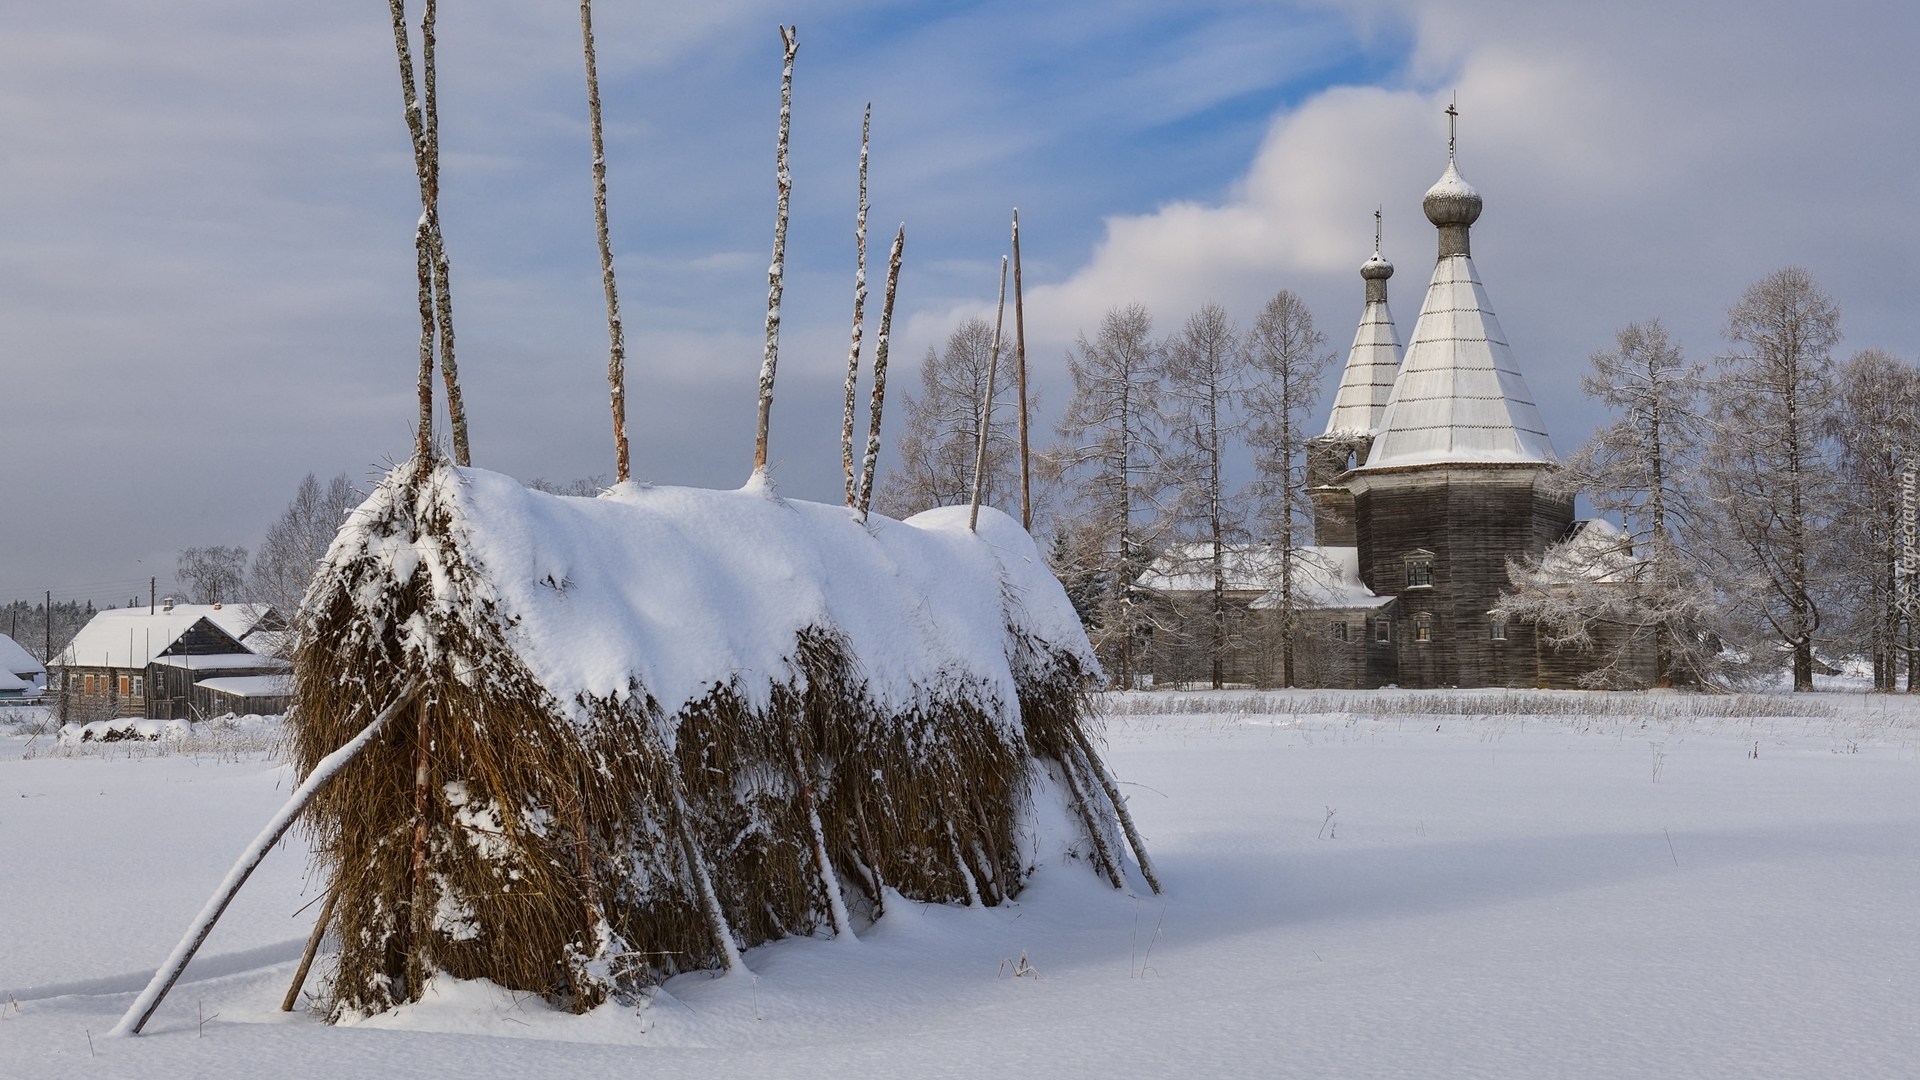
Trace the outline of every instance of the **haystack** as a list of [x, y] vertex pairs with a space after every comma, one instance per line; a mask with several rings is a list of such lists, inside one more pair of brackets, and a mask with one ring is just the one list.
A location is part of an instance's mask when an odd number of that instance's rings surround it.
[[738, 965], [738, 950], [784, 936], [850, 928], [843, 888], [857, 911], [878, 917], [889, 899], [997, 904], [1017, 894], [1032, 869], [1019, 842], [1034, 799], [1062, 791], [1086, 825], [1089, 858], [1119, 885], [1115, 802], [1094, 800], [1111, 782], [1088, 742], [1086, 687], [1097, 663], [1067, 596], [1017, 522], [987, 507], [971, 532], [965, 506], [930, 511], [903, 522], [776, 496], [761, 480], [737, 491], [621, 484], [597, 498], [549, 496], [487, 470], [407, 464], [392, 471], [342, 529], [302, 607], [291, 724], [298, 767], [309, 770], [417, 686], [414, 702], [313, 801], [306, 818], [334, 892], [334, 925], [343, 944], [328, 997], [331, 1016], [378, 1011], [413, 997], [436, 971], [546, 994], [577, 1009], [686, 970]]

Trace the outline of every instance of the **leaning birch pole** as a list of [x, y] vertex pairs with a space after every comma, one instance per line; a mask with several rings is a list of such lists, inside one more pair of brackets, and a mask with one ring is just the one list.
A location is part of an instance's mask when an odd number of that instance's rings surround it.
[[1127, 841], [1134, 853], [1142, 874], [1156, 895], [1163, 891], [1145, 847], [1117, 785], [1106, 765], [1095, 753], [1085, 732], [1075, 726], [1073, 730], [1074, 737], [1089, 765], [1090, 770], [1102, 786], [1115, 810]]
[[866, 265], [867, 217], [868, 212], [867, 185], [871, 107], [868, 102], [863, 124], [859, 171], [859, 193], [856, 224], [857, 263], [850, 354], [846, 381], [843, 420], [843, 464], [846, 504], [850, 508], [855, 505], [857, 480], [853, 451], [858, 369], [862, 342], [864, 303], [867, 297]]
[[418, 701], [414, 761], [413, 819], [410, 860], [411, 909], [409, 913], [409, 947], [405, 950], [408, 967], [408, 995], [417, 1001], [435, 965], [431, 953], [429, 899], [430, 892], [427, 869], [429, 829], [432, 734], [430, 700], [424, 696]]
[[421, 687], [418, 682], [410, 684], [355, 737], [322, 759], [242, 854], [161, 967], [111, 1033], [125, 1037], [139, 1034], [184, 970], [246, 880], [268, 852], [279, 842], [314, 796], [375, 739], [394, 717], [411, 705]]
[[339, 894], [337, 884], [330, 888], [304, 950], [295, 974], [281, 1005], [281, 1012], [291, 1012], [294, 1008], [331, 920]]
[[784, 51], [779, 132], [776, 157], [776, 174], [778, 187], [776, 225], [772, 257], [768, 273], [769, 286], [763, 364], [759, 379], [759, 394], [754, 464], [755, 474], [763, 473], [767, 465], [770, 415], [777, 362], [778, 341], [791, 182], [788, 161], [793, 63], [797, 49], [797, 27], [779, 27]]
[[664, 755], [668, 768], [674, 802], [675, 823], [685, 858], [694, 877], [700, 905], [706, 916], [710, 932], [730, 974], [748, 972], [716, 894], [709, 869], [699, 850], [692, 830], [689, 811], [685, 801], [683, 777], [671, 750], [665, 750]]
[[874, 383], [870, 404], [870, 420], [867, 444], [864, 453], [856, 518], [864, 523], [869, 512], [879, 450], [887, 364], [890, 344], [890, 329], [903, 253], [905, 226], [902, 222], [891, 248], [880, 329], [876, 340], [874, 364]]
[[422, 24], [422, 69], [424, 154], [416, 156], [427, 165], [421, 186], [433, 267], [436, 321], [438, 325], [440, 369], [446, 389], [455, 465], [470, 466], [468, 431], [456, 365], [450, 293], [450, 268], [438, 214], [439, 180], [439, 134], [435, 48], [436, 0], [425, 0]]
[[404, 0], [388, 0], [403, 93], [404, 111], [416, 165], [416, 173], [422, 188], [423, 210], [415, 234], [420, 307], [422, 324], [418, 380], [419, 414], [416, 433], [415, 461], [424, 475], [430, 464], [433, 418], [432, 376], [434, 365], [435, 320], [433, 307], [432, 244], [426, 193], [429, 173], [424, 117], [416, 87], [411, 44], [405, 19]]
[[623, 325], [620, 317], [614, 265], [610, 244], [601, 103], [598, 85], [595, 46], [591, 18], [591, 0], [581, 0], [581, 19], [590, 122], [595, 216], [605, 298], [610, 346], [608, 369], [616, 459], [616, 483], [630, 480], [629, 446], [626, 431], [626, 406], [624, 376], [625, 347]]
[[1018, 212], [1015, 207], [1012, 219], [1012, 253], [1014, 282], [1016, 346], [1015, 350], [1019, 408], [1018, 425], [1021, 478], [1021, 512], [1023, 529], [1032, 532], [1032, 518], [1030, 494], [1029, 417], [1024, 331], [1023, 302]]
[[803, 807], [808, 817], [813, 839], [813, 855], [819, 882], [828, 904], [836, 938], [855, 939], [848, 912], [830, 861], [825, 834], [814, 791], [813, 781], [798, 743], [789, 730], [787, 743]]
[[1003, 256], [1000, 274], [995, 326], [989, 360], [988, 378], [981, 407], [969, 522], [969, 531], [977, 531], [978, 514], [982, 498], [986, 458], [990, 435], [991, 419], [997, 376], [997, 364], [1002, 334], [1008, 266], [1008, 258]]

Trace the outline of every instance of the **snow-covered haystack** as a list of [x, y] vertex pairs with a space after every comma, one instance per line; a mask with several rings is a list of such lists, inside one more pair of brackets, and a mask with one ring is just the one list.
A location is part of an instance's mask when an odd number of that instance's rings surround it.
[[1103, 860], [1117, 847], [1110, 810], [1088, 799], [1103, 778], [1082, 725], [1095, 658], [1067, 597], [1017, 523], [988, 509], [970, 533], [964, 507], [861, 523], [844, 507], [783, 500], [764, 490], [719, 491], [623, 484], [595, 499], [546, 495], [492, 472], [441, 465], [423, 475], [410, 463], [396, 468], [342, 528], [303, 606], [290, 733], [300, 768], [308, 771], [416, 684], [420, 699], [315, 800], [307, 816], [338, 897], [334, 924], [344, 945], [331, 990], [332, 1015], [380, 1010], [410, 996], [434, 970], [556, 996], [584, 1009], [620, 987], [738, 961], [734, 949], [846, 921], [841, 880], [878, 909], [892, 890], [911, 900], [998, 902], [1016, 893], [1029, 869], [1017, 840], [1030, 798], [1064, 780]]

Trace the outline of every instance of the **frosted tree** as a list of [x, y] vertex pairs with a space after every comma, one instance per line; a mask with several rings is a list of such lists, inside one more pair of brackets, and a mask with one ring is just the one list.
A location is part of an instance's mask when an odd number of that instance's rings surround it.
[[1713, 637], [1708, 630], [1716, 600], [1697, 574], [1678, 537], [1686, 515], [1686, 481], [1697, 459], [1703, 423], [1699, 408], [1705, 365], [1688, 363], [1658, 318], [1618, 330], [1615, 350], [1594, 353], [1581, 387], [1586, 395], [1604, 405], [1614, 417], [1568, 460], [1561, 481], [1587, 495], [1597, 511], [1619, 514], [1626, 530], [1619, 537], [1584, 536], [1559, 547], [1538, 563], [1518, 562], [1508, 568], [1514, 588], [1494, 609], [1497, 614], [1534, 625], [1544, 642], [1557, 647], [1602, 648], [1607, 654], [1593, 670], [1595, 685], [1619, 685], [1634, 682], [1630, 662], [1649, 634], [1652, 638], [1655, 686], [1671, 687], [1676, 677], [1699, 684], [1715, 678]]
[[242, 600], [248, 562], [248, 551], [243, 547], [216, 545], [183, 549], [177, 557], [176, 580], [187, 589], [189, 602], [201, 604], [232, 603]]
[[[932, 507], [969, 504], [988, 386], [993, 334], [991, 323], [971, 317], [955, 328], [942, 351], [929, 348], [920, 365], [920, 392], [907, 396], [899, 466], [889, 469], [876, 499], [883, 513], [900, 518]], [[1018, 496], [1017, 420], [1008, 408], [998, 408], [998, 419], [989, 428], [982, 502], [999, 506]], [[1004, 405], [1010, 389], [1012, 372], [1002, 364], [990, 392]]]
[[1721, 583], [1770, 636], [1791, 653], [1794, 690], [1812, 689], [1815, 636], [1821, 628], [1822, 606], [1815, 570], [1827, 547], [1837, 479], [1829, 418], [1836, 403], [1831, 351], [1840, 338], [1838, 306], [1805, 269], [1788, 266], [1751, 285], [1730, 310], [1723, 335], [1732, 345], [1705, 386], [1710, 426], [1702, 453], [1700, 494], [1704, 501], [1693, 522], [1701, 547], [1719, 564]]
[[249, 574], [249, 594], [254, 601], [271, 605], [280, 615], [290, 620], [296, 616], [309, 582], [349, 511], [362, 500], [345, 473], [336, 476], [323, 487], [311, 471], [304, 477], [287, 507], [271, 526], [255, 554]]
[[1256, 478], [1257, 522], [1262, 535], [1272, 543], [1280, 578], [1277, 588], [1281, 684], [1294, 686], [1296, 641], [1302, 598], [1297, 587], [1296, 555], [1302, 530], [1309, 527], [1311, 507], [1305, 492], [1305, 451], [1324, 376], [1333, 356], [1304, 301], [1286, 289], [1269, 299], [1242, 344], [1250, 382], [1246, 408], [1254, 419], [1251, 432]]
[[[1835, 517], [1833, 555], [1846, 608], [1840, 620], [1848, 641], [1864, 644], [1872, 658], [1875, 689], [1895, 690], [1902, 654], [1912, 658], [1913, 628], [1908, 626], [1906, 645], [1902, 645], [1899, 591], [1904, 584], [1895, 573], [1900, 553], [1901, 475], [1920, 451], [1920, 370], [1883, 350], [1869, 348], [1839, 366], [1836, 407], [1831, 420], [1841, 456], [1840, 510]], [[1913, 671], [1909, 666], [1908, 691], [1914, 690]]]
[[[1062, 442], [1050, 455], [1049, 468], [1060, 477], [1070, 502], [1061, 525], [1065, 541], [1059, 546], [1057, 572], [1066, 580], [1078, 580], [1088, 596], [1089, 635], [1096, 649], [1112, 663], [1119, 687], [1130, 688], [1136, 684], [1135, 648], [1150, 626], [1150, 615], [1135, 582], [1153, 556], [1153, 549], [1167, 523], [1163, 498], [1164, 456], [1159, 412], [1159, 351], [1152, 337], [1152, 315], [1138, 303], [1109, 309], [1091, 341], [1083, 334], [1067, 358], [1075, 390], [1057, 427]], [[1097, 593], [1084, 589], [1087, 578], [1103, 582]]]
[[[1168, 484], [1172, 498], [1172, 534], [1184, 544], [1197, 542], [1204, 565], [1191, 568], [1206, 573], [1212, 584], [1204, 603], [1205, 631], [1212, 686], [1217, 689], [1224, 685], [1224, 658], [1230, 647], [1225, 568], [1227, 546], [1247, 540], [1242, 500], [1227, 488], [1224, 460], [1239, 413], [1246, 382], [1246, 360], [1240, 348], [1239, 336], [1223, 307], [1208, 303], [1189, 317], [1182, 329], [1164, 344], [1162, 366], [1167, 410]], [[1181, 620], [1191, 626], [1194, 618]]]

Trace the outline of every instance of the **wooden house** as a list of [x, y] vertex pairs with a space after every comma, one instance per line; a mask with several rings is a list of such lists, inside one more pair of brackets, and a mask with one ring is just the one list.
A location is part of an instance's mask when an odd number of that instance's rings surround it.
[[53, 666], [59, 675], [59, 710], [63, 722], [80, 723], [122, 717], [201, 719], [192, 709], [192, 685], [203, 678], [253, 676], [289, 670], [286, 662], [253, 651], [286, 624], [266, 605], [184, 605], [169, 600], [148, 609], [111, 609], [98, 613], [63, 650]]

